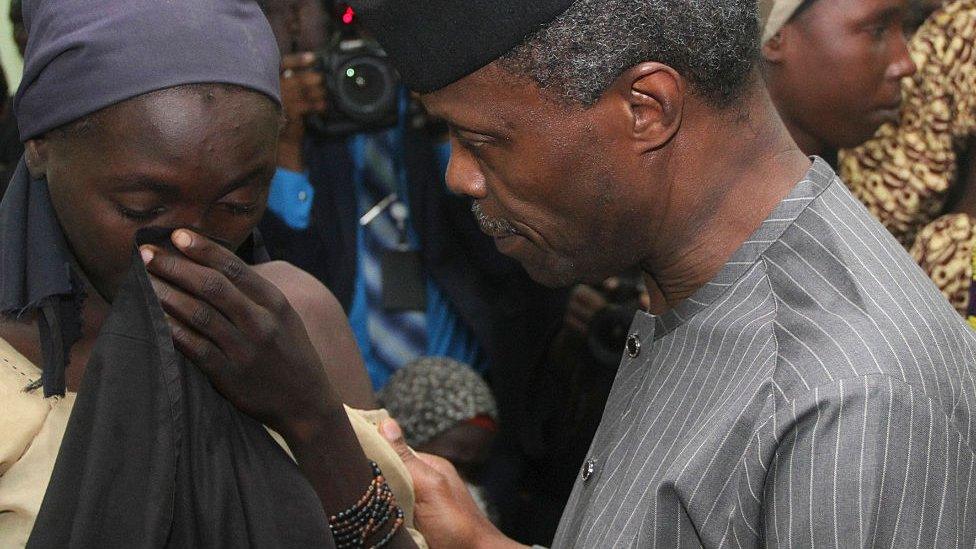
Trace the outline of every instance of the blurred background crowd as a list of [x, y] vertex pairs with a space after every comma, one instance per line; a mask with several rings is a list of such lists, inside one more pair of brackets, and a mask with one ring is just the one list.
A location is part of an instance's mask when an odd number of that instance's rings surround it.
[[[553, 290], [534, 283], [517, 262], [500, 254], [472, 216], [469, 201], [452, 195], [443, 183], [451, 148], [445, 127], [427, 114], [401, 85], [381, 50], [358, 26], [355, 12], [347, 4], [325, 0], [260, 0], [283, 52], [281, 80], [286, 119], [266, 217], [259, 228], [273, 257], [293, 263], [318, 278], [335, 293], [349, 317], [379, 404], [400, 421], [408, 442], [417, 449], [445, 457], [456, 465], [482, 506], [505, 533], [525, 543], [549, 544], [601, 416], [634, 313], [646, 298], [640, 273], [623, 273], [599, 285]], [[797, 0], [774, 2], [762, 43], [763, 70], [773, 101], [803, 152], [827, 159], [862, 202], [910, 252], [954, 306], [976, 326], [973, 274], [976, 222], [976, 0], [917, 0], [903, 1]], [[0, 10], [10, 15], [0, 22], [4, 94], [17, 87], [25, 38], [18, 0], [0, 0]], [[6, 182], [22, 151], [9, 99], [0, 108], [0, 177]]]

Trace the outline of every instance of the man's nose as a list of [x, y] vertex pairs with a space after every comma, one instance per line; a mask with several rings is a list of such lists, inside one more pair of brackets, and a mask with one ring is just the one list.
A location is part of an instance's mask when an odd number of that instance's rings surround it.
[[447, 168], [446, 179], [447, 185], [452, 193], [476, 199], [482, 199], [486, 197], [485, 177], [476, 159], [469, 153], [455, 143], [452, 143], [451, 157]]
[[888, 77], [893, 80], [897, 80], [914, 75], [917, 70], [917, 67], [912, 58], [908, 49], [907, 40], [904, 34], [899, 33], [895, 43], [892, 61], [889, 65], [888, 70]]

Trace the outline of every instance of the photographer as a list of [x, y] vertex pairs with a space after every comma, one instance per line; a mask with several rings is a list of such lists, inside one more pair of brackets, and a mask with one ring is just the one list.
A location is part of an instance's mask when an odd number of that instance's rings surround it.
[[278, 167], [300, 173], [304, 171], [304, 163], [302, 157], [302, 147], [305, 135], [304, 117], [313, 114], [324, 114], [326, 110], [326, 103], [323, 79], [321, 73], [313, 70], [316, 62], [316, 55], [310, 52], [286, 54], [282, 59], [282, 92], [284, 103], [286, 120], [279, 140]]

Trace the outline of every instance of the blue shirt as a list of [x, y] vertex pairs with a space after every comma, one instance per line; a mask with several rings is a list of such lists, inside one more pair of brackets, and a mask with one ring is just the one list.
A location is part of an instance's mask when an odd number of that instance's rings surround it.
[[[487, 371], [487, 359], [473, 333], [462, 320], [450, 302], [433, 279], [427, 276], [427, 298], [426, 317], [427, 335], [426, 355], [431, 356], [446, 356], [470, 365], [481, 373]], [[314, 190], [306, 174], [278, 168], [271, 184], [268, 208], [291, 228], [297, 230], [307, 229], [311, 221], [311, 210], [314, 198]], [[368, 313], [362, 269], [358, 269], [353, 301], [349, 313], [349, 319], [375, 389], [383, 387], [393, 371], [374, 358], [374, 346], [383, 345], [382, 341], [371, 341], [367, 323]], [[437, 156], [443, 173], [450, 155], [450, 144], [444, 143], [438, 147]], [[363, 156], [356, 149], [361, 146], [360, 138], [352, 138], [349, 143], [354, 158]], [[358, 238], [357, 256], [362, 257], [362, 238]], [[408, 227], [412, 240], [416, 241], [412, 228]]]
[[272, 180], [268, 200], [268, 208], [283, 221], [290, 228], [296, 230], [306, 230], [311, 222], [311, 210], [314, 198], [314, 190], [307, 173], [301, 173], [279, 167]]

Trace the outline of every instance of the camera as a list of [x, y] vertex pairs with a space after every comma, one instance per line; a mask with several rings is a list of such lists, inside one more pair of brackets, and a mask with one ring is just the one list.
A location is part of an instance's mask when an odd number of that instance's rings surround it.
[[340, 136], [365, 131], [371, 131], [391, 127], [397, 124], [399, 111], [399, 78], [386, 53], [378, 43], [363, 35], [357, 23], [353, 9], [344, 3], [336, 2], [329, 11], [335, 24], [329, 44], [325, 49], [317, 53], [318, 69], [322, 72], [329, 101], [329, 108], [326, 116], [312, 116], [307, 122], [314, 131], [330, 136]]

